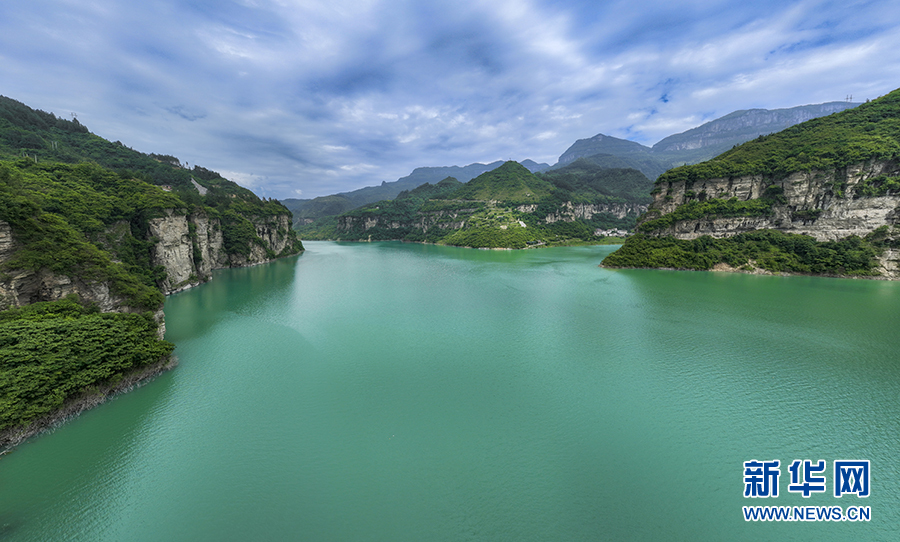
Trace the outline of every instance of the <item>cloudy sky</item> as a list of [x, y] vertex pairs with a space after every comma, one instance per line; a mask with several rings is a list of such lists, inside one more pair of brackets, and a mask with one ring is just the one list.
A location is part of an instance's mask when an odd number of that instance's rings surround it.
[[784, 107], [839, 100], [876, 98], [900, 86], [900, 3], [895, 0], [451, 0], [3, 0], [0, 6], [0, 94], [67, 118], [74, 114], [96, 134], [141, 151], [175, 155], [185, 163], [203, 165], [268, 197], [313, 197], [396, 180], [420, 166], [442, 166], [527, 158], [552, 164], [575, 140], [603, 133], [648, 144], [739, 109]]

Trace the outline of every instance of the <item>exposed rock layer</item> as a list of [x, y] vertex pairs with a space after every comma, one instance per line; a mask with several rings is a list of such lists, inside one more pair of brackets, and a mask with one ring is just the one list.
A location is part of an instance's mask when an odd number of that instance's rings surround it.
[[259, 217], [249, 217], [262, 244], [251, 243], [249, 255], [226, 254], [224, 247], [224, 237], [220, 221], [203, 214], [184, 215], [167, 209], [166, 216], [149, 220], [150, 236], [157, 240], [153, 253], [154, 264], [166, 267], [167, 278], [161, 286], [163, 293], [168, 294], [202, 283], [210, 279], [212, 270], [222, 268], [254, 265], [271, 260], [271, 254], [281, 255], [291, 243], [290, 229], [291, 223], [290, 215]]
[[[167, 277], [159, 287], [166, 295], [210, 280], [212, 269], [253, 265], [271, 260], [273, 255], [280, 255], [291, 246], [290, 215], [250, 217], [261, 243], [251, 243], [249, 255], [227, 254], [224, 249], [224, 235], [219, 221], [202, 214], [187, 215], [170, 209], [165, 211], [165, 216], [149, 220], [148, 237], [156, 242], [151, 251], [152, 265], [165, 267]], [[54, 274], [45, 269], [37, 270], [9, 270], [0, 276], [0, 310], [41, 301], [55, 301], [71, 294], [77, 294], [81, 300], [94, 303], [104, 312], [128, 312], [135, 310], [125, 304], [125, 300], [111, 292], [107, 282], [93, 282], [80, 278]], [[15, 237], [8, 223], [0, 221], [0, 265], [12, 258], [18, 248]], [[156, 316], [162, 334], [164, 330], [161, 309]], [[118, 225], [112, 225], [110, 231], [118, 230]]]
[[[694, 239], [704, 235], [720, 238], [760, 229], [774, 229], [789, 233], [810, 235], [819, 241], [837, 240], [852, 235], [863, 237], [881, 226], [895, 226], [900, 224], [900, 194], [890, 193], [877, 196], [866, 196], [862, 192], [868, 181], [882, 175], [893, 177], [900, 175], [900, 164], [895, 161], [872, 160], [833, 171], [796, 172], [782, 179], [761, 175], [664, 183], [659, 186], [649, 210], [658, 212], [644, 216], [651, 219], [671, 213], [683, 204], [706, 198], [749, 200], [759, 198], [772, 188], [783, 193], [784, 202], [772, 205], [772, 213], [766, 216], [726, 217], [709, 217], [678, 221], [666, 228], [653, 231], [653, 236], [671, 236], [681, 239]], [[889, 250], [881, 257], [880, 268], [883, 275], [892, 278], [899, 278], [896, 252]]]
[[[463, 229], [466, 225], [466, 220], [480, 209], [473, 208], [469, 209], [447, 210], [417, 213], [411, 222], [405, 223], [372, 217], [340, 216], [337, 231], [369, 230], [374, 227], [395, 229], [410, 227], [424, 232], [431, 228], [452, 229]], [[566, 202], [543, 220], [548, 224], [560, 221], [572, 222], [578, 219], [591, 220], [595, 215], [606, 214], [622, 219], [629, 215], [636, 217], [647, 210], [647, 205], [621, 203], [609, 204], [587, 204]], [[519, 205], [516, 210], [520, 212], [531, 213], [538, 209], [536, 204]]]

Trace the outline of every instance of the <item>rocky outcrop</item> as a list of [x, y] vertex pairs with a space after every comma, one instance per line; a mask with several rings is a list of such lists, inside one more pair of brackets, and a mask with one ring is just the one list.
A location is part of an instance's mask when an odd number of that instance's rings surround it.
[[861, 193], [869, 180], [882, 175], [893, 176], [900, 174], [900, 163], [874, 160], [837, 170], [798, 172], [781, 179], [761, 175], [701, 180], [690, 183], [682, 181], [659, 185], [649, 210], [657, 210], [646, 218], [653, 218], [671, 213], [685, 203], [712, 198], [724, 199], [735, 198], [741, 201], [761, 198], [768, 192], [782, 196], [772, 206], [771, 213], [765, 216], [713, 217], [679, 221], [664, 229], [653, 231], [652, 235], [669, 235], [682, 239], [692, 239], [705, 235], [724, 237], [759, 229], [776, 229], [784, 232], [809, 235], [820, 241], [840, 239], [851, 235], [864, 236], [881, 226], [900, 224], [900, 194], [868, 196]]
[[218, 220], [210, 219], [206, 214], [195, 214], [188, 217], [188, 232], [191, 237], [192, 246], [197, 248], [193, 262], [198, 279], [207, 280], [211, 275], [212, 270], [228, 266], [228, 258], [224, 251], [224, 237]]
[[[125, 299], [111, 292], [109, 283], [102, 281], [91, 281], [78, 277], [72, 277], [53, 273], [46, 269], [35, 271], [19, 269], [12, 269], [0, 274], [0, 310], [24, 306], [32, 303], [59, 300], [74, 294], [82, 301], [96, 305], [101, 312], [136, 312], [141, 310], [128, 306]], [[11, 259], [18, 247], [8, 223], [0, 220], [0, 265]], [[165, 333], [164, 315], [161, 307], [154, 314], [158, 327], [158, 334], [161, 339]]]
[[252, 223], [259, 242], [250, 243], [249, 254], [226, 253], [224, 235], [220, 220], [201, 213], [187, 215], [172, 209], [167, 209], [164, 216], [149, 220], [149, 236], [156, 240], [152, 256], [154, 265], [165, 266], [167, 277], [160, 286], [164, 294], [173, 293], [209, 280], [214, 269], [255, 265], [269, 261], [274, 257], [288, 253], [293, 246], [293, 238], [291, 234], [291, 216], [279, 215], [248, 218]]
[[446, 210], [427, 212], [420, 212], [408, 223], [376, 216], [343, 216], [339, 217], [337, 232], [364, 231], [377, 227], [392, 229], [410, 228], [422, 231], [426, 231], [432, 228], [449, 229], [460, 229], [464, 227], [467, 219], [479, 209], [473, 209]]
[[[250, 218], [260, 242], [251, 244], [249, 255], [226, 254], [224, 247], [224, 235], [219, 221], [201, 213], [189, 215], [168, 208], [161, 217], [149, 219], [147, 236], [155, 242], [151, 252], [151, 264], [165, 267], [166, 277], [159, 286], [163, 293], [169, 294], [210, 280], [213, 269], [253, 265], [269, 261], [275, 256], [291, 253], [293, 238], [290, 234], [290, 217], [286, 215]], [[56, 301], [74, 293], [82, 300], [97, 305], [102, 312], [131, 312], [137, 310], [127, 305], [125, 299], [111, 292], [109, 283], [102, 281], [91, 281], [85, 278], [55, 274], [46, 269], [32, 270], [12, 269], [0, 274], [0, 310], [42, 301]], [[18, 249], [10, 224], [0, 220], [0, 265], [10, 260]], [[127, 222], [111, 225], [103, 238], [105, 244], [120, 242], [128, 228]], [[161, 308], [156, 315], [161, 337], [165, 330]]]
[[[798, 172], [781, 179], [760, 175], [665, 183], [658, 186], [649, 213], [642, 217], [644, 221], [667, 215], [686, 203], [713, 198], [745, 201], [767, 197], [772, 199], [771, 211], [763, 216], [746, 216], [724, 217], [713, 216], [677, 221], [666, 227], [648, 232], [651, 236], [669, 236], [689, 240], [706, 235], [721, 238], [761, 229], [773, 229], [788, 233], [809, 235], [819, 241], [832, 241], [852, 236], [864, 237], [884, 225], [895, 230], [900, 223], [900, 191], [872, 191], [871, 179], [896, 178], [900, 173], [900, 163], [893, 160], [871, 160], [850, 167], [829, 171]], [[884, 278], [900, 279], [900, 250], [888, 248], [878, 258], [877, 272]]]
[[109, 285], [105, 282], [90, 282], [80, 279], [76, 279], [63, 275], [57, 275], [43, 269], [37, 272], [21, 270], [12, 270], [5, 273], [3, 279], [0, 283], [0, 310], [27, 305], [36, 302], [55, 301], [74, 294], [83, 300], [97, 305], [102, 312], [111, 312], [118, 311], [124, 300], [110, 293]]
[[173, 210], [165, 210], [166, 216], [149, 220], [149, 235], [156, 240], [155, 245], [152, 250], [152, 259], [154, 264], [164, 266], [166, 270], [167, 277], [160, 286], [164, 294], [176, 291], [182, 287], [199, 283], [200, 279], [194, 260], [192, 235], [187, 215], [177, 213]]
[[572, 222], [577, 219], [592, 220], [595, 215], [605, 214], [614, 216], [619, 219], [625, 218], [629, 215], [636, 217], [647, 211], [648, 206], [644, 205], [627, 203], [603, 204], [587, 204], [566, 202], [555, 212], [547, 215], [545, 219], [545, 223], [552, 223], [560, 221], [568, 222]]
[[[47, 270], [32, 271], [11, 269], [4, 272], [0, 277], [0, 310], [21, 306], [37, 302], [58, 300], [72, 294], [78, 295], [81, 299], [94, 303], [104, 312], [116, 311], [123, 303], [122, 299], [112, 294], [108, 284], [104, 282], [90, 282], [83, 279], [54, 274]], [[0, 220], [0, 264], [12, 258], [18, 247], [9, 224]]]
[[[277, 254], [283, 253], [289, 246], [293, 238], [289, 235], [292, 225], [290, 215], [275, 215], [266, 217], [253, 217], [251, 220], [254, 224], [257, 236], [263, 241], [267, 249]], [[261, 263], [260, 261], [254, 261], [250, 264]]]
[[[339, 216], [337, 231], [342, 232], [359, 231], [363, 232], [375, 227], [391, 229], [411, 228], [423, 232], [433, 228], [452, 230], [464, 228], [468, 219], [481, 209], [475, 208], [445, 210], [417, 213], [412, 221], [400, 222], [375, 216]], [[646, 205], [622, 203], [606, 204], [589, 204], [566, 202], [554, 212], [547, 215], [544, 220], [548, 224], [560, 221], [572, 222], [578, 219], [591, 220], [595, 215], [606, 214], [622, 219], [628, 216], [636, 217], [648, 210]], [[524, 204], [516, 207], [517, 212], [532, 213], [538, 209], [538, 204]]]

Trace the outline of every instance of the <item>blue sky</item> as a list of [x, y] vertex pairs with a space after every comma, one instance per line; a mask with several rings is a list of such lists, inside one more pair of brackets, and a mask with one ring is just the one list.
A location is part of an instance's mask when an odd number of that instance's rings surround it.
[[4, 0], [0, 6], [0, 94], [63, 117], [74, 114], [96, 134], [144, 152], [167, 153], [217, 171], [268, 198], [313, 197], [393, 181], [420, 166], [444, 166], [512, 159], [552, 163], [576, 140], [602, 133], [649, 144], [741, 108], [778, 108], [831, 101], [873, 99], [900, 86], [900, 3], [892, 0], [850, 1], [615, 0], [609, 1], [527, 0], [143, 0]]

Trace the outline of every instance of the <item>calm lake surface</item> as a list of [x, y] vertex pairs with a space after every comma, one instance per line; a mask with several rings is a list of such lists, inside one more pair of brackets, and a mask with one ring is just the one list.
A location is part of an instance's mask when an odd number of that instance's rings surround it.
[[[179, 367], [0, 458], [0, 540], [170, 541], [287, 540], [333, 541], [815, 540], [895, 540], [900, 526], [900, 284], [876, 281], [597, 268], [613, 247], [558, 248], [524, 251], [487, 251], [398, 243], [345, 244], [308, 241], [305, 255], [263, 266], [219, 272], [211, 283], [166, 299], [167, 338], [176, 344]], [[871, 506], [870, 522], [744, 522], [742, 506]], [[871, 460], [871, 496], [833, 496], [832, 462], [846, 459]], [[781, 460], [779, 497], [744, 499], [743, 461]], [[787, 491], [793, 459], [827, 460], [827, 491], [807, 498]]]

